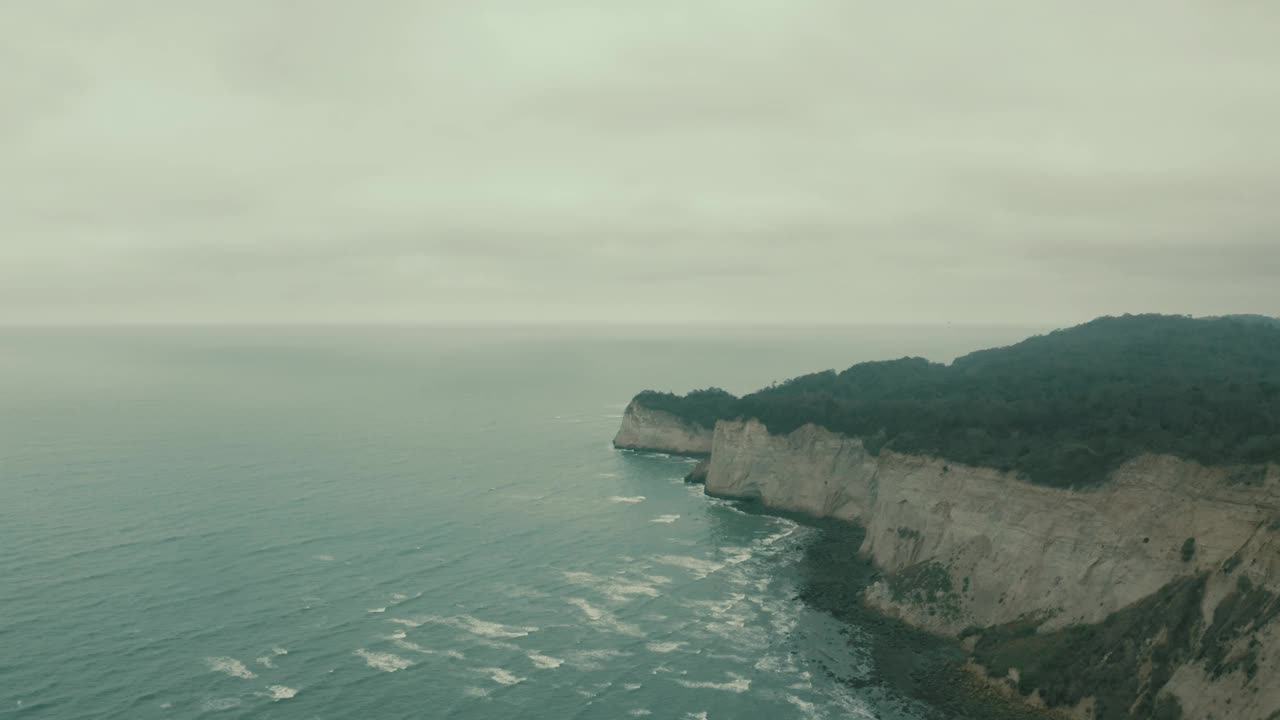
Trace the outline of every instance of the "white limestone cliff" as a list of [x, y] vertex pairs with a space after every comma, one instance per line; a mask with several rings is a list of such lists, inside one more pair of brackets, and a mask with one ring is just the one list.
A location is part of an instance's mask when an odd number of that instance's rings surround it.
[[667, 412], [649, 408], [633, 401], [625, 409], [620, 429], [613, 441], [615, 447], [624, 449], [649, 450], [686, 455], [705, 455], [711, 452], [713, 433], [712, 429], [687, 422]]
[[[716, 496], [759, 501], [766, 508], [858, 523], [867, 530], [861, 550], [885, 575], [863, 594], [867, 605], [942, 636], [959, 636], [963, 630], [1029, 620], [1043, 634], [1069, 626], [1097, 624], [1182, 579], [1205, 577], [1201, 606], [1201, 634], [1214, 624], [1224, 600], [1236, 597], [1242, 580], [1272, 596], [1280, 595], [1280, 466], [1249, 475], [1166, 456], [1144, 455], [1124, 464], [1106, 483], [1090, 489], [1070, 490], [1038, 486], [994, 469], [963, 466], [940, 459], [885, 451], [873, 456], [860, 441], [809, 424], [787, 435], [772, 435], [760, 421], [720, 421], [709, 438], [670, 415], [632, 405], [615, 444], [676, 452], [710, 452], [705, 491]], [[1280, 714], [1280, 621], [1267, 618], [1217, 642], [1226, 645], [1229, 673], [1201, 661], [1182, 664], [1159, 692], [1177, 696], [1187, 718], [1275, 720]], [[1193, 538], [1194, 553], [1183, 552]]]

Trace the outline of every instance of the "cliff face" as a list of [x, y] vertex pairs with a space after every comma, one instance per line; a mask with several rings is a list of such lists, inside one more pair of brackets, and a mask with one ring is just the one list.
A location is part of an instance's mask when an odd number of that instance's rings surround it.
[[[758, 421], [720, 421], [712, 437], [705, 489], [712, 495], [761, 501], [765, 507], [860, 523], [868, 530], [861, 550], [885, 575], [864, 593], [865, 603], [914, 625], [943, 635], [966, 636], [976, 658], [1023, 691], [1083, 717], [1166, 717], [1275, 720], [1280, 713], [1280, 550], [1280, 467], [1249, 471], [1206, 467], [1167, 456], [1144, 456], [1127, 463], [1105, 485], [1080, 492], [1032, 485], [1000, 471], [885, 451], [873, 457], [858, 440], [807, 425], [786, 436], [773, 435]], [[644, 437], [652, 448], [661, 436], [649, 420]]]
[[689, 423], [667, 412], [651, 409], [633, 401], [626, 407], [620, 429], [613, 441], [615, 447], [624, 449], [649, 450], [686, 455], [708, 455], [712, 450], [713, 430]]
[[[1273, 471], [1253, 484], [1232, 483], [1228, 470], [1207, 468], [1170, 457], [1145, 456], [1126, 464], [1105, 487], [1076, 492], [1032, 485], [992, 469], [959, 466], [940, 460], [888, 452], [870, 456], [859, 439], [842, 437], [810, 425], [786, 436], [773, 436], [757, 421], [719, 423], [714, 438], [706, 491], [720, 496], [757, 499], [769, 507], [858, 522], [868, 529], [863, 551], [883, 570], [896, 574], [924, 562], [942, 562], [960, 585], [969, 577], [971, 590], [958, 596], [951, 611], [929, 614], [909, 603], [895, 602], [885, 588], [874, 588], [869, 600], [918, 624], [951, 635], [969, 626], [1006, 624], [1028, 613], [1053, 614], [1044, 629], [1098, 621], [1183, 576], [1218, 568], [1235, 554], [1278, 532], [1269, 525], [1280, 517], [1280, 474]], [[1256, 571], [1280, 579], [1280, 556], [1248, 558]], [[1181, 546], [1193, 537], [1194, 555], [1184, 561]]]

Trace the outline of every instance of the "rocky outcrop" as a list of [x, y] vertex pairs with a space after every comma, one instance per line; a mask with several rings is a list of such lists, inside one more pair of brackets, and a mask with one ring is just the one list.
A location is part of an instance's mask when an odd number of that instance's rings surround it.
[[709, 454], [712, 448], [713, 430], [684, 420], [670, 413], [646, 407], [633, 400], [624, 411], [621, 427], [613, 441], [615, 448], [656, 451], [676, 454], [700, 456]]
[[[1107, 483], [1082, 491], [1037, 486], [995, 469], [961, 466], [944, 460], [885, 451], [873, 456], [860, 441], [809, 424], [787, 435], [772, 435], [760, 421], [719, 421], [712, 438], [705, 491], [716, 496], [756, 500], [768, 508], [860, 523], [867, 531], [861, 550], [883, 574], [863, 594], [867, 605], [937, 634], [965, 638], [975, 657], [1036, 702], [1045, 701], [1081, 717], [1231, 718], [1272, 720], [1280, 715], [1280, 541], [1280, 467], [1213, 468], [1167, 456], [1140, 456], [1120, 468]], [[661, 448], [656, 433], [644, 444]]]

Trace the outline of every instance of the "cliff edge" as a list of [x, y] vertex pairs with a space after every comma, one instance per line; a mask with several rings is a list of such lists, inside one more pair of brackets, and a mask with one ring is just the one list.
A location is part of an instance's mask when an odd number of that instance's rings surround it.
[[758, 501], [766, 508], [858, 523], [867, 530], [861, 551], [883, 574], [862, 595], [867, 606], [933, 633], [964, 640], [976, 672], [1023, 695], [1032, 704], [1052, 706], [1078, 718], [1198, 718], [1272, 720], [1280, 714], [1280, 522], [1280, 466], [1210, 467], [1166, 455], [1146, 454], [1126, 462], [1103, 484], [1075, 490], [1030, 484], [1007, 472], [884, 449], [873, 455], [864, 441], [808, 424], [786, 434], [773, 434], [757, 420], [720, 420], [713, 432], [632, 402], [615, 445], [679, 453], [711, 453], [706, 472], [707, 494]]
[[711, 453], [713, 438], [713, 429], [680, 418], [666, 411], [647, 407], [634, 399], [625, 409], [620, 429], [612, 442], [615, 447], [623, 449], [656, 451], [683, 455], [704, 456]]

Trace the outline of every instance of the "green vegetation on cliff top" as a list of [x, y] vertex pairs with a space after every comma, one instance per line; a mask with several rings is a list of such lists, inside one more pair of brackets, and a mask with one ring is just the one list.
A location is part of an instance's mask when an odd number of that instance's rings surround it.
[[679, 395], [646, 391], [635, 398], [643, 406], [668, 412], [708, 428], [718, 419], [756, 418], [774, 434], [786, 434], [808, 423], [863, 439], [873, 454], [884, 448], [945, 458], [960, 463], [1015, 471], [1032, 482], [1055, 486], [1078, 486], [1097, 483], [1125, 461], [1145, 452], [1172, 454], [1209, 465], [1250, 465], [1280, 461], [1280, 323], [1253, 317], [1194, 319], [1181, 316], [1131, 315], [1104, 318], [1007, 347], [976, 352], [944, 365], [917, 358], [859, 364], [841, 372], [829, 371], [802, 376], [739, 398], [716, 388]]

